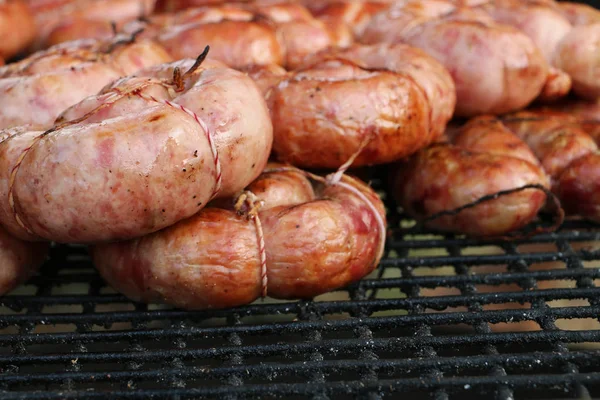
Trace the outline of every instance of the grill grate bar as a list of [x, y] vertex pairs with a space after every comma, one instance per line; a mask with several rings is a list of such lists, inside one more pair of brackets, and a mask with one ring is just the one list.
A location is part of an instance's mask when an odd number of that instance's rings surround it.
[[[393, 267], [397, 268], [404, 265], [408, 265], [422, 267], [435, 267], [461, 264], [474, 267], [490, 264], [502, 265], [515, 262], [522, 260], [529, 263], [539, 263], [557, 261], [566, 261], [570, 256], [560, 253], [540, 252], [515, 255], [499, 254], [501, 255], [479, 255], [445, 256], [401, 259], [403, 258], [392, 258], [381, 260], [381, 267]], [[600, 260], [600, 251], [594, 251], [583, 250], [575, 252], [575, 256], [584, 261]]]
[[[479, 314], [469, 313], [441, 313], [409, 316], [373, 317], [364, 320], [354, 319], [335, 321], [302, 322], [255, 325], [245, 325], [238, 327], [214, 327], [186, 329], [161, 329], [142, 331], [87, 332], [77, 335], [83, 341], [103, 341], [110, 342], [135, 338], [153, 339], [184, 337], [218, 337], [233, 332], [244, 332], [248, 334], [259, 335], [274, 333], [282, 334], [303, 332], [309, 330], [320, 329], [331, 331], [354, 328], [363, 324], [373, 329], [387, 329], [413, 326], [417, 324], [428, 323], [434, 325], [457, 324], [473, 324], [480, 321], [495, 323], [511, 320], [516, 322], [531, 321], [541, 318], [545, 314], [550, 314], [557, 318], [596, 318], [600, 313], [600, 307], [566, 308], [552, 308], [543, 312], [539, 310], [510, 310], [486, 311]], [[600, 331], [592, 330], [580, 330], [576, 331], [558, 331], [548, 335], [543, 332], [501, 333], [465, 336], [459, 335], [441, 336], [421, 339], [427, 343], [443, 346], [485, 342], [502, 343], [516, 342], [527, 343], [542, 341], [595, 342], [600, 340]], [[21, 335], [0, 335], [0, 344], [20, 343], [24, 345], [44, 343], [62, 343], [70, 341], [74, 336], [73, 332], [60, 334]], [[384, 339], [394, 341], [395, 345], [411, 342], [411, 338], [398, 338]]]
[[[108, 396], [100, 392], [58, 393], [8, 393], [3, 395], [4, 400], [28, 399], [111, 398], [148, 398], [152, 396], [159, 397], [167, 395], [188, 398], [202, 396], [220, 397], [229, 394], [238, 394], [246, 396], [283, 395], [310, 395], [324, 391], [330, 395], [351, 393], [355, 394], [372, 392], [383, 393], [394, 393], [423, 388], [431, 390], [441, 388], [455, 392], [464, 391], [464, 387], [468, 386], [472, 390], [494, 389], [499, 384], [498, 377], [486, 376], [480, 377], [462, 377], [444, 378], [438, 381], [418, 378], [391, 380], [382, 380], [373, 383], [355, 382], [329, 382], [325, 384], [312, 383], [308, 384], [295, 384], [275, 383], [267, 385], [246, 385], [242, 387], [210, 387], [194, 389], [148, 390], [113, 392]], [[578, 374], [550, 374], [530, 376], [510, 376], [502, 377], [500, 383], [512, 388], [519, 388], [532, 390], [549, 389], [564, 393], [564, 388], [579, 382], [585, 382], [589, 384], [600, 384], [600, 373]], [[562, 385], [557, 385], [557, 381], [561, 381]]]
[[[242, 373], [248, 377], [262, 376], [275, 372], [279, 375], [290, 375], [301, 374], [309, 376], [320, 369], [326, 368], [344, 371], [359, 371], [371, 368], [375, 371], [387, 370], [419, 372], [430, 371], [433, 367], [448, 373], [456, 373], [465, 369], [479, 369], [483, 366], [492, 363], [502, 367], [529, 370], [535, 367], [540, 368], [556, 367], [568, 362], [585, 367], [596, 367], [600, 351], [556, 353], [538, 352], [523, 354], [503, 354], [462, 357], [412, 358], [388, 360], [320, 360], [280, 364], [231, 365], [211, 368], [195, 367], [130, 371], [99, 371], [92, 374], [84, 372], [74, 372], [35, 374], [0, 375], [0, 380], [12, 384], [20, 383], [57, 382], [67, 379], [80, 382], [90, 382], [111, 381], [118, 382], [133, 379], [164, 379], [173, 377], [198, 379], [214, 377], [224, 378]], [[526, 376], [534, 377], [538, 375], [530, 372]], [[448, 378], [441, 376], [437, 380]]]
[[[495, 304], [517, 302], [531, 302], [537, 300], [549, 301], [558, 300], [586, 299], [600, 297], [600, 292], [595, 288], [574, 288], [572, 289], [551, 289], [536, 291], [520, 292], [482, 293], [470, 295], [390, 299], [365, 300], [352, 302], [317, 302], [313, 304], [317, 311], [331, 313], [350, 312], [363, 308], [372, 312], [387, 309], [400, 309], [407, 310], [418, 306], [440, 310], [450, 307], [457, 307], [462, 305], [478, 303]], [[29, 323], [47, 324], [66, 323], [76, 323], [83, 320], [98, 324], [105, 324], [106, 322], [156, 320], [179, 318], [192, 320], [226, 316], [234, 310], [216, 310], [211, 314], [207, 312], [185, 312], [177, 310], [159, 310], [142, 313], [134, 312], [104, 312], [91, 315], [69, 314], [55, 314], [33, 315], [29, 314], [5, 315], [0, 323], [3, 325]], [[290, 313], [297, 309], [298, 303], [285, 303], [281, 304], [256, 305], [238, 308], [234, 311], [242, 315], [256, 315], [276, 313]], [[409, 317], [417, 318], [417, 315]]]

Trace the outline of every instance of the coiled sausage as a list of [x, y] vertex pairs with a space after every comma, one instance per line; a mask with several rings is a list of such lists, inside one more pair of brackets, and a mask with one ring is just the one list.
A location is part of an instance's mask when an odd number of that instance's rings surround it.
[[[223, 202], [217, 207], [207, 207], [194, 216], [166, 229], [132, 241], [97, 245], [92, 248], [93, 261], [103, 277], [111, 286], [135, 301], [167, 303], [185, 309], [225, 308], [247, 304], [264, 295], [284, 299], [309, 298], [345, 286], [362, 278], [375, 268], [382, 256], [386, 228], [383, 204], [374, 191], [362, 182], [347, 176], [319, 181], [314, 187], [301, 170], [272, 163], [259, 178], [235, 201]], [[262, 206], [256, 210], [247, 200], [261, 201]]]
[[536, 158], [524, 142], [506, 128], [487, 117], [478, 117], [461, 127], [449, 143], [436, 144], [423, 150], [399, 165], [399, 169], [393, 180], [392, 189], [395, 197], [406, 213], [419, 221], [425, 221], [438, 213], [458, 209], [489, 195], [530, 185], [538, 185], [539, 187], [520, 190], [474, 206], [451, 215], [445, 215], [428, 221], [426, 225], [437, 230], [479, 236], [499, 236], [522, 228], [534, 220], [546, 201], [546, 194], [540, 188], [550, 188], [549, 180]]
[[[329, 26], [315, 19], [305, 8], [298, 4], [277, 4], [260, 6], [228, 5], [186, 10], [172, 15], [159, 15], [149, 19], [147, 35], [154, 37], [170, 51], [174, 58], [191, 57], [200, 53], [206, 44], [215, 49], [209, 57], [223, 62], [232, 67], [237, 68], [249, 64], [268, 64], [273, 63], [290, 67], [297, 66], [309, 54], [330, 47], [349, 45], [353, 40], [350, 31], [343, 25]], [[141, 22], [137, 22], [126, 28], [128, 32], [139, 27]]]
[[[12, 234], [23, 239], [81, 243], [129, 239], [162, 229], [196, 213], [213, 197], [228, 196], [242, 189], [262, 171], [270, 153], [272, 140], [272, 126], [265, 103], [255, 84], [246, 76], [215, 62], [207, 63], [200, 68], [190, 59], [140, 72], [138, 77], [124, 78], [107, 87], [99, 94], [86, 99], [63, 113], [58, 124], [46, 132], [24, 131], [0, 143], [0, 221]], [[182, 76], [180, 70], [190, 72]], [[170, 79], [161, 78], [169, 73]]]
[[456, 102], [454, 85], [449, 74], [438, 62], [417, 49], [401, 44], [394, 45], [354, 46], [346, 50], [325, 51], [309, 59], [302, 68], [289, 72], [276, 67], [253, 67], [246, 69], [263, 90], [271, 111], [274, 128], [274, 152], [279, 159], [302, 167], [337, 168], [359, 152], [352, 165], [359, 166], [391, 162], [411, 154], [436, 139], [443, 131], [452, 114]]
[[458, 7], [447, 1], [435, 0], [425, 1], [405, 1], [376, 14], [369, 22], [359, 40], [367, 43], [388, 42], [403, 42], [422, 49], [442, 63], [450, 72], [455, 82], [457, 90], [457, 101], [456, 114], [460, 116], [471, 116], [483, 114], [501, 114], [521, 109], [529, 104], [542, 93], [549, 76], [549, 66], [542, 54], [529, 37], [514, 28], [494, 22], [491, 17], [482, 10]]
[[37, 28], [32, 14], [25, 2], [21, 0], [0, 1], [0, 37], [2, 40], [0, 43], [0, 58], [4, 58], [8, 59], [16, 55], [20, 52], [26, 49], [35, 38]]
[[161, 46], [149, 40], [128, 40], [118, 37], [109, 42], [89, 40], [68, 43], [37, 53], [17, 63], [10, 64], [0, 68], [0, 128], [29, 124], [38, 129], [50, 128], [59, 113], [87, 96], [97, 93], [105, 85], [121, 76], [133, 74], [140, 69], [153, 65], [171, 61], [171, 58]]

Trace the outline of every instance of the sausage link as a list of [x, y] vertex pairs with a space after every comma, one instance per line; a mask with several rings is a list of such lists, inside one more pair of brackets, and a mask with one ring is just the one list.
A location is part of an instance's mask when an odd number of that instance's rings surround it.
[[20, 240], [13, 237], [0, 226], [0, 266], [0, 296], [2, 296], [23, 283], [35, 273], [45, 260], [48, 254], [49, 244], [46, 242], [33, 243]]
[[598, 123], [582, 123], [578, 119], [568, 115], [532, 112], [521, 112], [505, 118], [504, 124], [527, 142], [553, 180], [553, 190], [560, 199], [565, 212], [575, 215], [579, 215], [594, 221], [600, 222], [600, 197], [597, 193], [600, 182], [600, 154], [595, 138], [585, 130], [594, 132], [598, 140]]
[[456, 102], [455, 89], [449, 74], [437, 61], [418, 50], [402, 44], [383, 45], [354, 45], [347, 49], [325, 51], [307, 59], [301, 68], [288, 72], [274, 66], [259, 67], [253, 66], [245, 69], [262, 89], [270, 109], [275, 133], [274, 153], [280, 160], [304, 167], [337, 168], [358, 152], [361, 152], [351, 165], [361, 166], [391, 162], [411, 154], [440, 137], [453, 113]]
[[60, 112], [86, 97], [96, 93], [105, 85], [123, 75], [130, 75], [141, 69], [152, 65], [171, 61], [171, 58], [162, 47], [155, 43], [147, 40], [120, 43], [124, 38], [118, 37], [115, 41], [105, 42], [90, 40], [61, 45], [33, 55], [17, 63], [0, 67], [0, 128], [7, 128], [20, 125], [33, 124], [44, 129], [50, 128]]
[[[349, 28], [342, 24], [334, 24], [330, 26], [314, 18], [307, 9], [299, 4], [276, 4], [225, 4], [185, 10], [171, 14], [163, 14], [149, 19], [147, 35], [154, 37], [170, 51], [174, 58], [194, 57], [201, 52], [205, 45], [210, 45], [214, 50], [209, 57], [223, 62], [235, 69], [250, 64], [267, 65], [272, 63], [292, 68], [300, 64], [307, 55], [331, 47], [344, 47], [350, 45], [353, 39]], [[139, 28], [140, 22], [135, 22], [132, 26], [123, 28], [128, 32]]]
[[[473, 151], [451, 144], [437, 144], [419, 152], [401, 165], [393, 183], [393, 193], [405, 212], [416, 219], [421, 221], [443, 211], [454, 210], [474, 202], [482, 197], [528, 185], [536, 185], [549, 186], [548, 178], [539, 166], [526, 160], [532, 158], [514, 136], [509, 132], [501, 130], [487, 134], [480, 144], [503, 143], [505, 138], [518, 145], [512, 157], [509, 144], [497, 152]], [[546, 193], [534, 188], [515, 192], [461, 211], [455, 215], [443, 216], [427, 222], [427, 226], [442, 231], [461, 233], [476, 236], [496, 236], [520, 229], [533, 221], [546, 201]], [[476, 141], [469, 141], [464, 134], [458, 143], [478, 147]]]
[[369, 22], [360, 38], [364, 43], [391, 42], [403, 42], [422, 49], [442, 63], [450, 72], [456, 84], [457, 94], [456, 116], [471, 116], [485, 114], [501, 114], [521, 109], [531, 103], [543, 90], [549, 75], [549, 65], [538, 48], [528, 36], [514, 28], [496, 23], [486, 12], [480, 9], [459, 7], [446, 0], [403, 1], [385, 11], [377, 13]]
[[113, 35], [111, 23], [121, 26], [126, 22], [150, 15], [154, 8], [154, 0], [105, 0], [101, 1], [91, 0], [52, 0], [48, 1], [28, 0], [35, 19], [36, 24], [39, 28], [36, 39], [31, 48], [33, 52], [59, 43], [86, 38], [103, 39], [110, 39]]
[[[231, 195], [242, 189], [262, 171], [271, 149], [272, 127], [264, 100], [252, 80], [240, 73], [216, 63], [210, 63], [183, 76], [180, 82], [141, 76], [122, 79], [101, 93], [85, 101], [86, 106], [76, 107], [64, 113], [64, 122], [43, 133], [27, 131], [16, 134], [0, 143], [2, 169], [0, 183], [0, 220], [13, 235], [26, 239], [42, 239], [60, 242], [87, 242], [128, 239], [159, 230], [196, 213], [213, 197]], [[189, 70], [195, 60], [184, 60], [174, 64]], [[157, 68], [152, 73], [160, 76], [161, 69]], [[172, 65], [162, 68], [167, 71], [174, 69]]]
[[32, 14], [26, 3], [21, 0], [12, 0], [10, 1], [4, 1], [0, 2], [0, 37], [2, 40], [0, 43], [0, 58], [10, 59], [12, 57], [25, 50], [35, 38], [37, 28]]
[[[338, 184], [318, 185], [313, 191], [303, 171], [272, 164], [249, 188], [263, 203], [256, 216], [248, 218], [240, 215], [233, 209], [210, 207], [204, 209], [194, 216], [166, 229], [131, 241], [96, 245], [92, 249], [93, 261], [105, 280], [117, 290], [134, 300], [148, 302], [164, 302], [184, 309], [199, 309], [232, 307], [250, 303], [266, 292], [270, 297], [286, 299], [314, 297], [325, 292], [337, 289], [360, 279], [372, 271], [380, 261], [385, 235], [384, 208], [382, 202], [372, 190], [361, 181], [344, 176]], [[264, 259], [261, 255], [261, 243], [264, 243]], [[281, 196], [285, 190], [291, 196]]]

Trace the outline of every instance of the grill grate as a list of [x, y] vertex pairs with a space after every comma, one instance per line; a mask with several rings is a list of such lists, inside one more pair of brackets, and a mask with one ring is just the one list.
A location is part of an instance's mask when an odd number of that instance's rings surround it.
[[[186, 312], [164, 306], [135, 304], [108, 288], [92, 269], [84, 246], [55, 246], [41, 274], [0, 301], [0, 399], [200, 398], [371, 399], [393, 398], [398, 393], [417, 399], [479, 398], [483, 395], [498, 399], [571, 398], [587, 399], [600, 396], [600, 288], [600, 229], [580, 220], [568, 220], [561, 231], [505, 244], [420, 231], [396, 212], [387, 198], [392, 233], [386, 247], [386, 256], [377, 271], [360, 283], [310, 301], [287, 302], [268, 299], [231, 310]], [[381, 188], [384, 177], [378, 172], [372, 186]]]

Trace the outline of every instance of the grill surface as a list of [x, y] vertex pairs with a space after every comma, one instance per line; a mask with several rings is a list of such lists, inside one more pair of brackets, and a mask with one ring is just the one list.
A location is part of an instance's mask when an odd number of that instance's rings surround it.
[[[134, 304], [107, 287], [91, 267], [85, 247], [56, 246], [42, 274], [0, 301], [0, 399], [128, 398], [252, 398], [370, 399], [391, 398], [399, 394], [417, 399], [479, 398], [483, 395], [499, 399], [600, 398], [600, 288], [600, 229], [581, 221], [568, 221], [560, 232], [509, 243], [499, 243], [417, 232], [389, 204], [391, 232], [385, 258], [376, 272], [358, 284], [311, 301], [291, 302], [264, 300], [237, 309], [206, 312], [184, 312], [167, 307]], [[383, 179], [372, 179], [373, 186], [381, 187]]]

